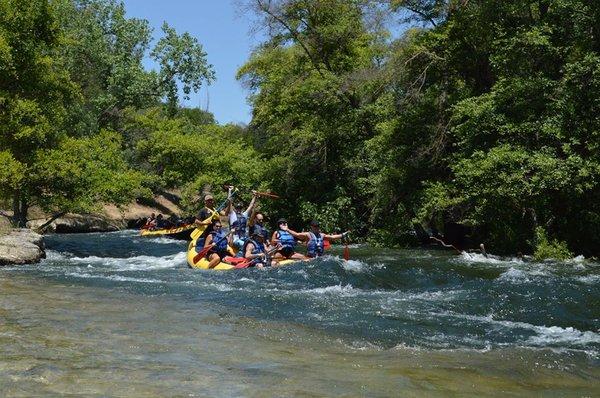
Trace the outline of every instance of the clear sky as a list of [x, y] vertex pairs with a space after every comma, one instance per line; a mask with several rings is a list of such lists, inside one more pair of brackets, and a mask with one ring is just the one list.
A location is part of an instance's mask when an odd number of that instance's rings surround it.
[[[249, 57], [251, 50], [260, 39], [250, 34], [251, 18], [242, 17], [232, 0], [123, 0], [129, 17], [143, 18], [149, 21], [154, 30], [153, 35], [156, 40], [162, 35], [161, 26], [165, 20], [180, 34], [186, 31], [199, 40], [207, 54], [208, 62], [213, 65], [216, 73], [216, 81], [208, 87], [209, 109], [220, 124], [233, 123], [248, 123], [251, 118], [250, 109], [246, 101], [247, 92], [235, 78], [236, 71]], [[207, 100], [207, 89], [204, 85], [200, 92], [191, 96], [190, 100], [183, 103], [184, 106], [206, 108]], [[145, 64], [149, 69], [153, 67], [152, 60], [147, 60]]]

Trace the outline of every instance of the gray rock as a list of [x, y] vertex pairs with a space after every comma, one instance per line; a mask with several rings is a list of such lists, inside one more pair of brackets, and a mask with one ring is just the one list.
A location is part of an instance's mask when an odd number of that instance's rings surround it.
[[45, 258], [44, 243], [42, 235], [36, 233], [28, 229], [15, 229], [10, 231], [7, 235], [0, 236], [0, 265], [36, 263]]
[[[78, 233], [101, 232], [107, 232], [116, 231], [120, 229], [115, 223], [101, 216], [93, 215], [68, 214], [55, 220], [46, 230], [46, 232], [65, 233]], [[32, 220], [27, 223], [28, 228], [37, 229], [46, 222], [46, 218], [39, 220]]]

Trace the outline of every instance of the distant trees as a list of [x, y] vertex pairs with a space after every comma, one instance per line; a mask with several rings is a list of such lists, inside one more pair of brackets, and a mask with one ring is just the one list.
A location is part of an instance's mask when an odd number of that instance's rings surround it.
[[[598, 103], [600, 82], [600, 14], [591, 1], [414, 1], [250, 0], [245, 3], [256, 11], [269, 36], [238, 74], [249, 87], [254, 111], [251, 127], [256, 148], [270, 159], [270, 169], [278, 171], [272, 185], [296, 200], [279, 210], [291, 213], [293, 208], [327, 210], [335, 198], [348, 197], [353, 206], [338, 213], [338, 227], [353, 227], [340, 219], [351, 211], [356, 225], [380, 244], [395, 244], [412, 241], [415, 225], [443, 232], [449, 225], [459, 225], [471, 236], [502, 252], [533, 251], [539, 236], [580, 253], [597, 254], [600, 246], [600, 171]], [[370, 17], [387, 13], [416, 27], [406, 28], [397, 40], [391, 40], [383, 26], [395, 23], [389, 20], [374, 24]]]
[[[5, 166], [0, 173], [0, 195], [12, 200], [15, 224], [25, 225], [28, 207], [38, 205], [49, 212], [90, 211], [103, 202], [125, 203], [140, 195], [148, 195], [150, 191], [144, 187], [153, 178], [132, 170], [123, 150], [136, 144], [126, 140], [130, 137], [119, 132], [124, 122], [123, 117], [126, 111], [144, 108], [164, 101], [170, 114], [176, 113], [179, 84], [186, 95], [215, 77], [200, 44], [188, 34], [179, 35], [167, 25], [163, 26], [164, 35], [153, 49], [149, 48], [151, 32], [147, 21], [126, 18], [123, 5], [115, 1], [85, 0], [34, 0], [28, 1], [0, 0], [0, 158]], [[160, 66], [159, 71], [145, 71], [141, 63], [148, 51]]]

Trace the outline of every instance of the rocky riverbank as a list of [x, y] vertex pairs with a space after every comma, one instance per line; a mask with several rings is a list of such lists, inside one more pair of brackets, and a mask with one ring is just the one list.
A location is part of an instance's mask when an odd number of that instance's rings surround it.
[[28, 229], [11, 229], [6, 234], [0, 235], [0, 265], [10, 265], [36, 263], [45, 257], [43, 236]]
[[[140, 228], [152, 213], [165, 215], [165, 218], [174, 215], [180, 216], [182, 212], [178, 205], [180, 198], [175, 194], [166, 192], [149, 199], [135, 201], [124, 207], [120, 208], [113, 205], [105, 205], [100, 212], [93, 214], [66, 214], [58, 218], [45, 228], [43, 232], [58, 233], [78, 233], [101, 232], [110, 232], [128, 228]], [[27, 227], [37, 231], [50, 219], [49, 215], [33, 208], [28, 215]]]

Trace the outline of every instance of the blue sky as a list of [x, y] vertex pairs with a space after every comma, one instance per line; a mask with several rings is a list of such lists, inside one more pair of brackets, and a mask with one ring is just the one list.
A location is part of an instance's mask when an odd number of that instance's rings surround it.
[[[208, 89], [209, 99], [209, 109], [220, 124], [233, 123], [248, 123], [251, 118], [250, 109], [246, 101], [247, 92], [235, 78], [236, 71], [249, 57], [252, 48], [258, 43], [259, 37], [250, 34], [251, 18], [243, 18], [232, 0], [123, 0], [129, 17], [142, 18], [148, 20], [154, 29], [153, 35], [156, 40], [162, 33], [160, 27], [165, 20], [180, 33], [186, 31], [198, 39], [203, 46], [209, 62], [214, 66], [217, 79]], [[207, 89], [204, 85], [200, 92], [192, 95], [190, 100], [183, 103], [184, 106], [205, 108], [207, 103]], [[153, 67], [152, 60], [147, 60], [145, 64], [149, 69]]]

